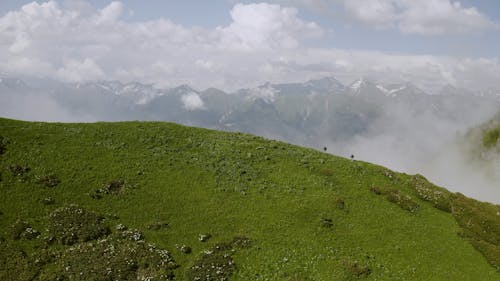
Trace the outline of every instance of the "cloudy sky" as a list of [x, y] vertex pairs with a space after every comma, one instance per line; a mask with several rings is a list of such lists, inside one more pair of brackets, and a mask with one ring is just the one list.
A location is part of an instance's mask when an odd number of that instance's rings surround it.
[[228, 0], [197, 1], [191, 0], [161, 0], [141, 1], [68, 0], [50, 1], [0, 0], [0, 72], [5, 75], [42, 77], [71, 82], [102, 80], [138, 81], [165, 88], [187, 83], [201, 90], [212, 86], [228, 90], [259, 85], [267, 81], [276, 82], [302, 81], [325, 76], [335, 76], [346, 83], [360, 76], [391, 82], [410, 81], [425, 89], [436, 89], [446, 84], [480, 90], [500, 88], [500, 1], [491, 0], [270, 0], [263, 2]]

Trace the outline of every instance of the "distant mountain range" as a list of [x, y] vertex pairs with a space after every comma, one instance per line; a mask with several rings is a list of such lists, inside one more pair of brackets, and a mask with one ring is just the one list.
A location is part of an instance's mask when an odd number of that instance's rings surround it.
[[[302, 83], [272, 84], [268, 83], [255, 88], [243, 89], [230, 93], [214, 88], [198, 91], [185, 84], [171, 89], [158, 89], [152, 86], [135, 82], [123, 83], [116, 81], [105, 81], [82, 83], [64, 83], [44, 80], [26, 81], [17, 78], [1, 77], [0, 82], [0, 115], [20, 119], [43, 119], [48, 115], [52, 121], [107, 121], [130, 120], [159, 120], [217, 129], [246, 132], [280, 139], [304, 145], [315, 146], [330, 141], [347, 141], [358, 135], [368, 136], [386, 129], [435, 120], [445, 121], [457, 125], [452, 129], [461, 131], [487, 118], [500, 108], [500, 91], [473, 92], [448, 86], [444, 88], [441, 94], [430, 95], [411, 83], [394, 84], [386, 85], [363, 77], [346, 86], [331, 76]], [[49, 115], [35, 113], [36, 104], [30, 105], [31, 101], [50, 102], [52, 110]]]

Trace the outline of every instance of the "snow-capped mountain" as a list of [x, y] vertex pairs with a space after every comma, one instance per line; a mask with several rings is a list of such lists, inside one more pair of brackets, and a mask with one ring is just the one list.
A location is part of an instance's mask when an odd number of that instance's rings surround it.
[[386, 95], [387, 89], [381, 84], [375, 82], [367, 78], [363, 77], [361, 77], [356, 80], [349, 85], [348, 89], [348, 93], [352, 95], [363, 96], [367, 96]]
[[424, 91], [420, 89], [411, 83], [407, 82], [409, 83], [399, 84], [395, 84], [383, 85], [385, 86], [379, 85], [377, 86], [386, 96], [391, 97], [395, 97], [405, 95], [427, 95]]
[[318, 92], [337, 93], [339, 93], [345, 91], [346, 87], [339, 81], [334, 77], [326, 77], [314, 80], [310, 80], [304, 83], [304, 86]]
[[98, 81], [100, 82], [77, 83], [68, 85], [69, 88], [74, 87], [79, 90], [83, 91], [87, 90], [96, 92], [94, 91], [102, 92], [106, 94], [110, 94], [122, 97], [131, 101], [136, 104], [145, 104], [149, 102], [156, 97], [162, 94], [160, 90], [155, 88], [151, 85], [147, 85], [136, 82], [132, 82], [124, 84], [118, 81]]
[[352, 95], [361, 96], [369, 98], [375, 98], [378, 96], [383, 96], [391, 98], [395, 98], [399, 96], [424, 95], [428, 94], [413, 84], [409, 82], [396, 84], [385, 84], [371, 80], [365, 77], [361, 77], [356, 80], [349, 85], [348, 89], [348, 93]]
[[[347, 87], [332, 76], [299, 83], [264, 84], [255, 88], [243, 89], [230, 93], [214, 88], [199, 91], [187, 85], [182, 85], [168, 89], [158, 89], [153, 86], [139, 83], [122, 83], [118, 81], [104, 81], [81, 83], [38, 83], [34, 86], [19, 79], [1, 76], [0, 85], [0, 113], [7, 113], [6, 117], [22, 118], [27, 99], [35, 95], [43, 100], [49, 100], [55, 109], [50, 111], [57, 116], [58, 111], [64, 112], [64, 116], [71, 115], [75, 121], [84, 116], [89, 117], [81, 120], [163, 120], [211, 128], [228, 129], [275, 137], [297, 143], [311, 145], [320, 135], [326, 135], [331, 139], [341, 139], [346, 140], [378, 130], [374, 126], [380, 122], [387, 124], [429, 116], [452, 122], [462, 122], [462, 126], [468, 126], [463, 120], [477, 121], [487, 114], [500, 108], [498, 93], [494, 91], [477, 94], [467, 94], [451, 87], [440, 95], [429, 95], [411, 83], [385, 84], [366, 78], [357, 79]], [[482, 108], [479, 114], [476, 108]]]

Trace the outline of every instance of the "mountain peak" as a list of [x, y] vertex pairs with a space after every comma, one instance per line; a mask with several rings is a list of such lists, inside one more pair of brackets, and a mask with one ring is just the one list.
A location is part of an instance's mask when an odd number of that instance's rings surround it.
[[371, 80], [363, 76], [361, 77], [360, 77], [350, 84], [349, 87], [350, 89], [357, 90], [364, 86], [374, 84]]
[[367, 90], [371, 92], [372, 91], [385, 93], [385, 88], [381, 85], [377, 84], [371, 80], [365, 77], [361, 77], [356, 80], [350, 84], [348, 88], [350, 89], [351, 93], [356, 95]]
[[178, 93], [183, 93], [194, 92], [198, 92], [192, 88], [187, 84], [183, 84], [181, 85], [176, 87], [172, 89], [173, 92]]
[[313, 79], [308, 81], [304, 83], [305, 85], [306, 86], [312, 88], [316, 90], [331, 91], [340, 91], [345, 89], [345, 85], [344, 85], [334, 77], [332, 76], [328, 76], [330, 77], [325, 77], [317, 79]]

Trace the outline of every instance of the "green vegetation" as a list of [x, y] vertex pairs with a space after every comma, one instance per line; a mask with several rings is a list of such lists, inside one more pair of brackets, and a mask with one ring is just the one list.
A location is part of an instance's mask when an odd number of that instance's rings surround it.
[[417, 211], [419, 206], [409, 195], [405, 194], [400, 191], [396, 189], [390, 188], [392, 189], [387, 189], [376, 187], [371, 187], [370, 190], [375, 194], [380, 195], [384, 195], [384, 196], [388, 201], [396, 204], [401, 207], [401, 208], [410, 212], [415, 212]]
[[434, 185], [426, 180], [422, 175], [415, 175], [411, 181], [411, 185], [416, 189], [420, 198], [430, 202], [438, 209], [451, 213], [461, 227], [460, 235], [469, 239], [472, 245], [483, 254], [493, 267], [500, 271], [500, 210], [499, 206], [481, 202], [468, 198], [459, 193], [455, 194], [450, 193], [444, 189]]
[[493, 170], [498, 170], [494, 163], [500, 154], [500, 110], [496, 115], [486, 122], [475, 127], [469, 129], [463, 138], [459, 140], [459, 144], [464, 148], [464, 152], [470, 159], [470, 161], [474, 161], [481, 160], [480, 163], [490, 163]]
[[56, 240], [62, 244], [67, 245], [71, 245], [80, 242], [84, 242], [96, 239], [105, 235], [109, 232], [101, 223], [101, 218], [94, 213], [74, 205], [71, 205], [66, 207], [62, 207], [55, 210], [49, 215], [48, 224], [48, 232], [50, 236], [49, 240]]
[[233, 252], [238, 248], [245, 248], [249, 247], [251, 243], [249, 239], [245, 237], [236, 237], [229, 243], [224, 243], [226, 242], [216, 244], [212, 249], [204, 251], [201, 255], [189, 269], [186, 276], [188, 280], [196, 281], [197, 280], [228, 280], [236, 269], [235, 263], [232, 257]]
[[8, 145], [8, 140], [6, 139], [2, 136], [0, 136], [0, 154], [1, 156], [4, 152], [5, 154], [7, 143]]
[[497, 147], [497, 152], [500, 152], [500, 146], [498, 146], [500, 137], [500, 110], [492, 119], [475, 129], [481, 132], [482, 139], [482, 144], [485, 149], [491, 149]]
[[483, 135], [483, 144], [486, 148], [495, 147], [498, 142], [498, 141], [500, 138], [500, 127], [499, 127], [486, 131]]
[[227, 133], [158, 122], [139, 122], [71, 124], [24, 122], [0, 118], [0, 280], [141, 280], [500, 280], [500, 206], [480, 202], [435, 186], [423, 177], [396, 173], [376, 165], [344, 159], [313, 150], [239, 133]]

